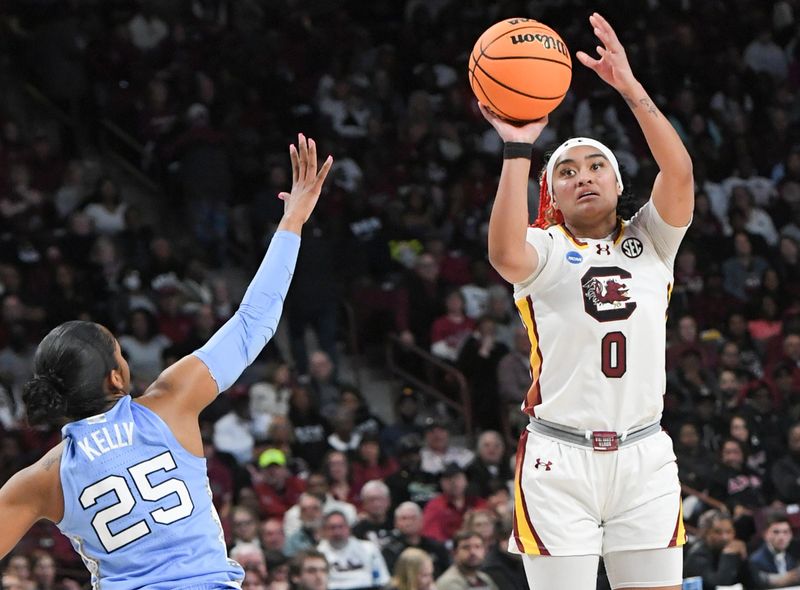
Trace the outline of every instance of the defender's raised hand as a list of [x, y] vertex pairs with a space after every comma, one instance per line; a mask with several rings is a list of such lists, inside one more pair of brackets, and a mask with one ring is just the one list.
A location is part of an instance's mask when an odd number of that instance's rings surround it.
[[285, 229], [299, 233], [302, 226], [308, 219], [315, 207], [320, 195], [323, 183], [333, 163], [333, 156], [328, 156], [321, 168], [317, 171], [317, 153], [315, 141], [299, 133], [297, 147], [293, 144], [289, 147], [292, 169], [292, 187], [290, 192], [282, 192], [277, 196], [284, 201], [284, 215], [278, 229]]
[[591, 69], [605, 82], [620, 92], [627, 90], [636, 82], [623, 46], [620, 42], [614, 30], [605, 18], [598, 13], [594, 13], [588, 18], [594, 33], [602, 45], [597, 45], [596, 50], [600, 58], [595, 60], [583, 51], [577, 51], [576, 56], [583, 65]]

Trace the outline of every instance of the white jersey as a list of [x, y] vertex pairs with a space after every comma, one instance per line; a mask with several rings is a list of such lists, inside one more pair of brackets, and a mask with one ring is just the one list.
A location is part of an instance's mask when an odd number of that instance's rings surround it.
[[390, 582], [390, 576], [384, 559], [377, 545], [371, 542], [350, 537], [346, 545], [341, 548], [335, 548], [326, 540], [322, 540], [316, 548], [325, 555], [330, 567], [330, 571], [328, 589], [333, 590], [347, 590], [373, 588], [381, 588]]
[[528, 229], [527, 240], [539, 254], [539, 266], [530, 278], [515, 286], [515, 301], [531, 342], [531, 371], [533, 382], [521, 409], [532, 417], [579, 429], [623, 432], [660, 420], [665, 389], [665, 319], [673, 281], [673, 262], [681, 241], [688, 227], [675, 228], [663, 221], [650, 200], [630, 221], [621, 222], [613, 234], [605, 239], [574, 238], [563, 225]]

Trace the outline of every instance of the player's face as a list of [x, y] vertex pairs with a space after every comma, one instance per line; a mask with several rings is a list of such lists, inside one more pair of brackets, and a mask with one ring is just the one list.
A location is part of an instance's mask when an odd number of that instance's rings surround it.
[[122, 389], [125, 393], [129, 393], [131, 390], [131, 378], [129, 366], [126, 360], [123, 356], [119, 342], [115, 339], [115, 350], [114, 354], [117, 365], [123, 384]]
[[565, 151], [554, 167], [552, 180], [555, 204], [561, 211], [567, 221], [577, 221], [584, 224], [603, 219], [616, 211], [618, 197], [621, 193], [618, 186], [616, 175], [609, 161], [596, 148], [589, 146], [576, 146]]

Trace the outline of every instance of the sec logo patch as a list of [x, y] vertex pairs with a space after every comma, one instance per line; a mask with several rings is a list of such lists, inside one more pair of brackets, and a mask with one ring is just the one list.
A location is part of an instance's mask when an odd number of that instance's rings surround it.
[[642, 254], [643, 250], [643, 245], [641, 241], [635, 237], [631, 237], [624, 240], [621, 246], [623, 253], [629, 258], [636, 258]]
[[566, 260], [573, 264], [580, 264], [583, 260], [583, 256], [579, 252], [575, 251], [568, 251], [566, 254]]

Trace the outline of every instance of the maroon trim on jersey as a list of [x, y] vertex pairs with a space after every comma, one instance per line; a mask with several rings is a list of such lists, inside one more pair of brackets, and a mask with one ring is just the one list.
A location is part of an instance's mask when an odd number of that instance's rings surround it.
[[535, 417], [535, 407], [541, 403], [542, 399], [540, 383], [543, 366], [543, 358], [539, 344], [540, 340], [531, 296], [529, 294], [526, 299], [531, 320], [531, 327], [533, 331], [535, 339], [535, 353], [538, 357], [539, 361], [539, 366], [538, 375], [534, 372], [532, 364], [530, 367], [531, 374], [533, 378], [532, 384], [526, 397], [526, 404], [525, 413]]
[[[679, 507], [674, 531], [671, 539], [667, 547], [675, 547], [686, 543], [686, 538], [685, 526], [683, 526], [682, 502], [679, 497]], [[682, 539], [678, 537], [682, 535]]]
[[[543, 543], [532, 523], [528, 510], [528, 508], [523, 489], [522, 478], [522, 472], [524, 465], [528, 436], [528, 430], [526, 429], [521, 433], [518, 445], [517, 455], [519, 463], [517, 467], [518, 479], [517, 493], [519, 493], [524, 517], [537, 545], [540, 555], [549, 556], [550, 552]], [[523, 542], [520, 538], [516, 518], [514, 518], [514, 536], [518, 549], [524, 553], [525, 550]]]
[[588, 246], [587, 242], [583, 241], [576, 237], [574, 235], [567, 227], [565, 223], [564, 224], [560, 224], [560, 226], [567, 235], [569, 239], [579, 246], [584, 247]]
[[616, 246], [622, 236], [624, 228], [622, 218], [618, 216], [617, 219], [617, 224], [614, 233], [612, 237], [612, 243]]

